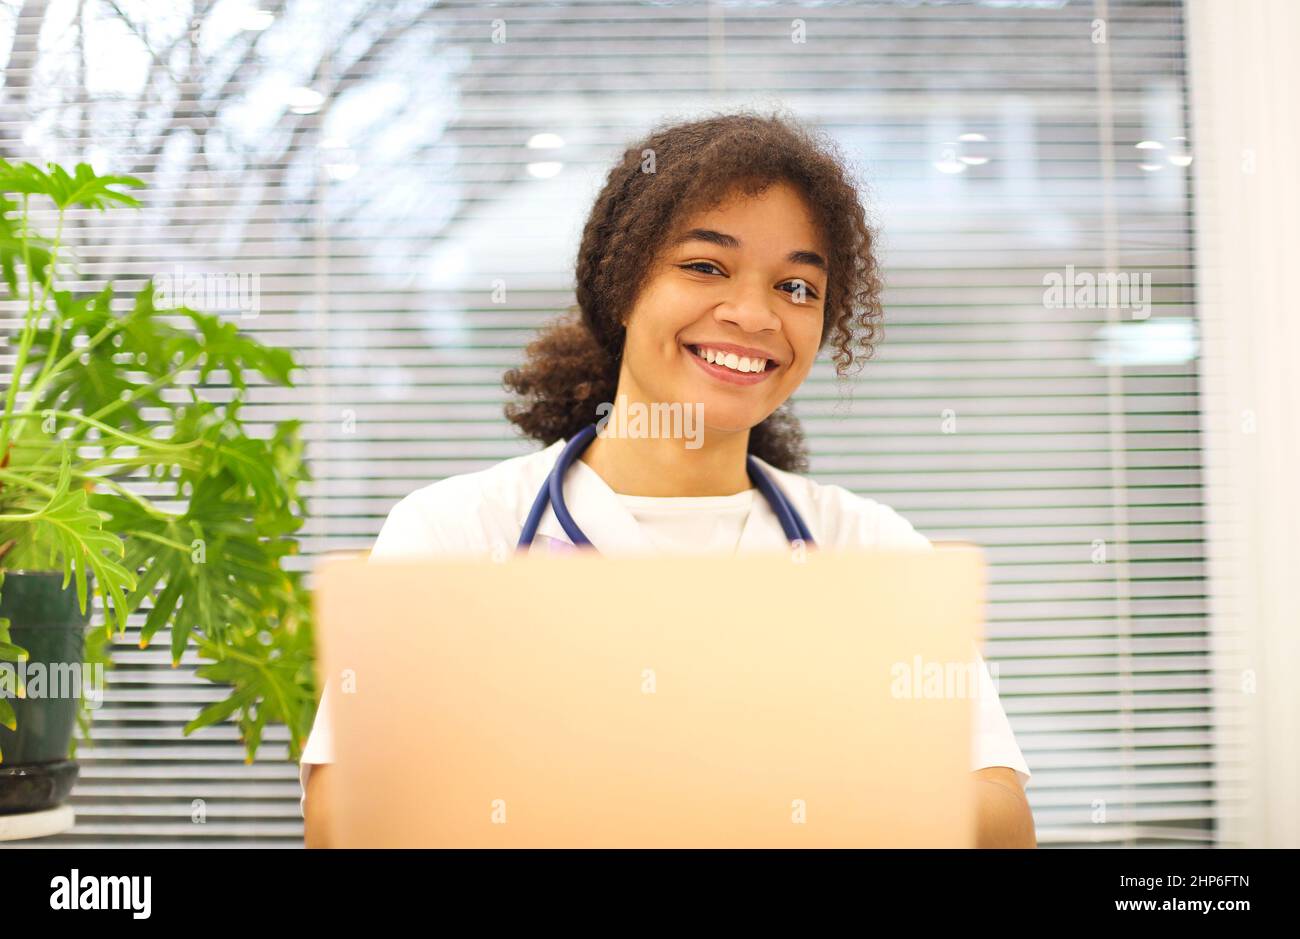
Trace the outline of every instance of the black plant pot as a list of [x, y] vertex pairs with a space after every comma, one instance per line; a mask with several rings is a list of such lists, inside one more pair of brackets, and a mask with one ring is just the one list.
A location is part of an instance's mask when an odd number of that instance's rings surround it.
[[[80, 702], [81, 684], [77, 684], [72, 695], [66, 686], [56, 689], [52, 680], [47, 680], [42, 695], [23, 698], [8, 697], [16, 717], [16, 732], [0, 725], [0, 815], [39, 811], [59, 806], [68, 796], [78, 775], [78, 764], [68, 757]], [[6, 571], [0, 590], [0, 616], [10, 621], [10, 641], [28, 651], [28, 684], [32, 682], [33, 665], [39, 663], [50, 677], [63, 665], [62, 675], [81, 674], [89, 609], [84, 616], [79, 609], [74, 582], [62, 589], [63, 572], [33, 571]], [[0, 667], [20, 669], [20, 663], [0, 663]], [[0, 686], [7, 695], [10, 687]]]

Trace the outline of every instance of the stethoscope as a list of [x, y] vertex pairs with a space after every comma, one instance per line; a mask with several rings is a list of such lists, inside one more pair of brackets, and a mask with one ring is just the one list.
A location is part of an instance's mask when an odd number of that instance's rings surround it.
[[[594, 547], [568, 511], [563, 498], [562, 485], [563, 477], [574, 460], [584, 451], [596, 434], [595, 423], [586, 426], [567, 443], [540, 489], [525, 521], [517, 546], [518, 551], [531, 545], [549, 501], [562, 528], [575, 546]], [[786, 537], [791, 543], [800, 542], [808, 546], [814, 546], [813, 538], [799, 513], [760, 467], [752, 455], [746, 454], [746, 468], [748, 476], [766, 499], [779, 521]]]

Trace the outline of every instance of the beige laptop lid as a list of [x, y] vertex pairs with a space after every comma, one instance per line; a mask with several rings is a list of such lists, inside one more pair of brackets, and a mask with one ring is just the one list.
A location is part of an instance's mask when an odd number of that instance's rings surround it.
[[944, 546], [932, 551], [816, 552], [728, 557], [531, 557], [494, 561], [329, 559], [320, 565], [315, 593], [321, 680], [332, 682], [335, 763], [327, 799], [335, 846], [562, 847], [971, 846], [974, 842], [974, 793], [970, 778], [976, 645], [981, 632], [985, 575], [982, 554], [976, 546]]

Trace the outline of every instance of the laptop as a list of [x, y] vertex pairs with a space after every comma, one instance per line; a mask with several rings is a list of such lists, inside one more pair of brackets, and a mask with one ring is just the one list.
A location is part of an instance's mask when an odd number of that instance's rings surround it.
[[314, 596], [321, 682], [331, 682], [335, 758], [327, 800], [333, 845], [344, 847], [971, 847], [976, 835], [970, 766], [975, 704], [974, 656], [982, 625], [986, 570], [980, 548], [956, 543], [925, 551], [904, 549], [682, 557], [512, 556], [508, 560], [328, 558], [318, 567]]

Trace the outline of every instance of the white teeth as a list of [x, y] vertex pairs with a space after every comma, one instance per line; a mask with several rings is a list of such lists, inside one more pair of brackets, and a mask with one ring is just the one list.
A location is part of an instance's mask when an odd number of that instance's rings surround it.
[[697, 347], [695, 354], [711, 363], [721, 365], [737, 371], [758, 373], [766, 370], [767, 360], [763, 358], [756, 358], [742, 357], [732, 353], [724, 353], [710, 349]]

